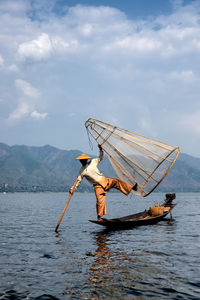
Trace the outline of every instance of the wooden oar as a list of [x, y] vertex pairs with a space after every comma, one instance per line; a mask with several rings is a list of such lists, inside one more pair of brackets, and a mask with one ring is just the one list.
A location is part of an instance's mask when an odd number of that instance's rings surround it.
[[69, 195], [68, 199], [64, 208], [61, 216], [55, 229], [55, 232], [57, 232], [59, 226], [66, 210], [70, 200], [73, 193], [78, 180], [78, 178], [77, 178], [74, 184], [69, 193]]

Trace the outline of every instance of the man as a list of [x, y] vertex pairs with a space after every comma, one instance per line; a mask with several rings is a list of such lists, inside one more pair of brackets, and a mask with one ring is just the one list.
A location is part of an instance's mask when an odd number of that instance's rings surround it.
[[[83, 153], [83, 154], [76, 158], [76, 160], [80, 160], [82, 166], [80, 170], [77, 178], [78, 180], [75, 189], [77, 189], [83, 178], [84, 177], [93, 185], [97, 201], [96, 204], [97, 217], [98, 221], [102, 221], [101, 217], [106, 214], [106, 208], [105, 197], [107, 192], [112, 188], [118, 189], [119, 190], [126, 195], [130, 195], [129, 194], [131, 190], [137, 190], [137, 183], [133, 186], [126, 182], [120, 179], [114, 178], [108, 178], [101, 174], [97, 167], [97, 166], [101, 161], [103, 158], [103, 150], [101, 146], [102, 145], [98, 145], [100, 151], [99, 152], [99, 157], [94, 159], [90, 157]], [[88, 162], [88, 159], [92, 160]], [[70, 193], [72, 193], [71, 191], [70, 189]]]

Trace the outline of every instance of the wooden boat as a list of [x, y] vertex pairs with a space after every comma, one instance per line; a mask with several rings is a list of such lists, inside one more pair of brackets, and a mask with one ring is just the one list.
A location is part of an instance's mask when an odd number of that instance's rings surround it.
[[103, 221], [92, 220], [88, 220], [91, 222], [105, 227], [108, 229], [125, 229], [143, 225], [150, 225], [155, 224], [161, 221], [162, 220], [169, 214], [171, 215], [173, 208], [177, 205], [172, 203], [173, 199], [175, 199], [175, 194], [166, 194], [166, 199], [162, 205], [163, 208], [164, 206], [163, 213], [156, 216], [152, 216], [151, 211], [150, 209], [134, 214], [118, 218], [110, 219], [102, 218]]

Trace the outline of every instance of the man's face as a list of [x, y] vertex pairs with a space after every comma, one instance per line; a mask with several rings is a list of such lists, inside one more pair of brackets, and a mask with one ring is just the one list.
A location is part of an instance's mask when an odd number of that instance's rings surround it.
[[84, 167], [87, 163], [87, 159], [84, 159], [80, 160], [81, 163]]

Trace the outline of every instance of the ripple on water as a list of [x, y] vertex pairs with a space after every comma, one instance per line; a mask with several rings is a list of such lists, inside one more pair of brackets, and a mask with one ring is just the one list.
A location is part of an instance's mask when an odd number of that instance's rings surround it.
[[[164, 222], [150, 226], [121, 231], [107, 232], [86, 220], [94, 218], [95, 212], [94, 194], [80, 194], [76, 193], [62, 222], [59, 233], [53, 232], [65, 204], [65, 194], [19, 194], [7, 195], [6, 200], [0, 196], [1, 208], [0, 212], [1, 242], [0, 253], [1, 257], [0, 300], [17, 299], [43, 300], [50, 299], [142, 299], [148, 298], [157, 299], [199, 299], [200, 285], [199, 230], [200, 200], [200, 194], [177, 195], [178, 206], [173, 211], [174, 220]], [[127, 208], [127, 215], [132, 211], [142, 211], [141, 204], [133, 201], [128, 202], [127, 198], [121, 199], [121, 195], [115, 194], [109, 194], [108, 199], [108, 208], [116, 216]], [[162, 194], [155, 194], [147, 200], [147, 207], [161, 198]]]

